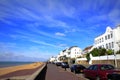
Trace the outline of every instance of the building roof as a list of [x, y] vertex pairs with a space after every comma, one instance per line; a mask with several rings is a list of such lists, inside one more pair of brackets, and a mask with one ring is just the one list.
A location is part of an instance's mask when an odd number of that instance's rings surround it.
[[83, 51], [85, 51], [90, 49], [94, 46], [90, 46], [86, 47]]
[[70, 50], [75, 47], [79, 47], [77, 46], [72, 46], [68, 49]]
[[63, 52], [67, 51], [65, 50], [67, 49], [63, 50]]

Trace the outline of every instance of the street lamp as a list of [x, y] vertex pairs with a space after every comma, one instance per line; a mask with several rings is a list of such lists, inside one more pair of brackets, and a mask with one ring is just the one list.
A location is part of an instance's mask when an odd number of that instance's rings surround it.
[[[114, 49], [115, 61], [115, 65], [117, 69], [117, 64], [116, 53]], [[120, 51], [120, 41], [117, 41], [116, 44], [118, 44], [119, 49]]]
[[117, 64], [116, 53], [114, 49], [114, 53], [115, 59], [114, 57], [115, 61], [115, 66], [117, 69]]

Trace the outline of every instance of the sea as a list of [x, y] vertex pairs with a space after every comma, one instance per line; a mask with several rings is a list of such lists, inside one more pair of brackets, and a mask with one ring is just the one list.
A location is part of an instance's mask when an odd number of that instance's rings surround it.
[[0, 62], [0, 68], [7, 67], [16, 66], [21, 65], [35, 63], [33, 62], [15, 62], [3, 61], [5, 62]]

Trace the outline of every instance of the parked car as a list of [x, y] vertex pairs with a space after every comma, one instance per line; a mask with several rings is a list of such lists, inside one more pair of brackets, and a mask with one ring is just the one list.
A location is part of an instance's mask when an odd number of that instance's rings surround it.
[[88, 67], [88, 68], [83, 70], [84, 74], [85, 77], [88, 78], [92, 79], [93, 80], [108, 80], [108, 75], [114, 73], [116, 73], [120, 72], [119, 70], [115, 70], [114, 66], [113, 66], [109, 64], [95, 64]]
[[69, 64], [65, 62], [62, 62], [61, 65], [62, 68], [69, 68]]
[[61, 66], [61, 62], [56, 62], [56, 66]]
[[86, 70], [86, 67], [82, 65], [76, 64], [72, 65], [70, 68], [71, 72], [78, 73], [82, 73], [85, 68]]
[[120, 72], [115, 73], [117, 72], [109, 74], [107, 76], [108, 80], [120, 80]]

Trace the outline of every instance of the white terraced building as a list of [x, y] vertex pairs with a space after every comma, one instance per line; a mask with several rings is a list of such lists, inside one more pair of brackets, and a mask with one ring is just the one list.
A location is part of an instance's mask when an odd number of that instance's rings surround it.
[[60, 51], [60, 52], [57, 56], [57, 62], [60, 62], [60, 57], [66, 56], [68, 58], [76, 58], [81, 56], [82, 54], [82, 50], [77, 46], [73, 46], [71, 47], [66, 49], [62, 51]]
[[97, 48], [101, 47], [107, 49], [111, 49], [115, 51], [115, 52], [119, 50], [120, 50], [120, 25], [115, 28], [113, 30], [111, 27], [107, 27], [105, 33], [103, 33], [103, 34], [99, 36], [94, 39], [94, 47]]
[[56, 57], [52, 56], [49, 60], [51, 62], [55, 62], [56, 61]]
[[76, 58], [82, 56], [82, 50], [77, 46], [73, 46], [68, 49], [69, 52], [68, 53], [70, 58]]

